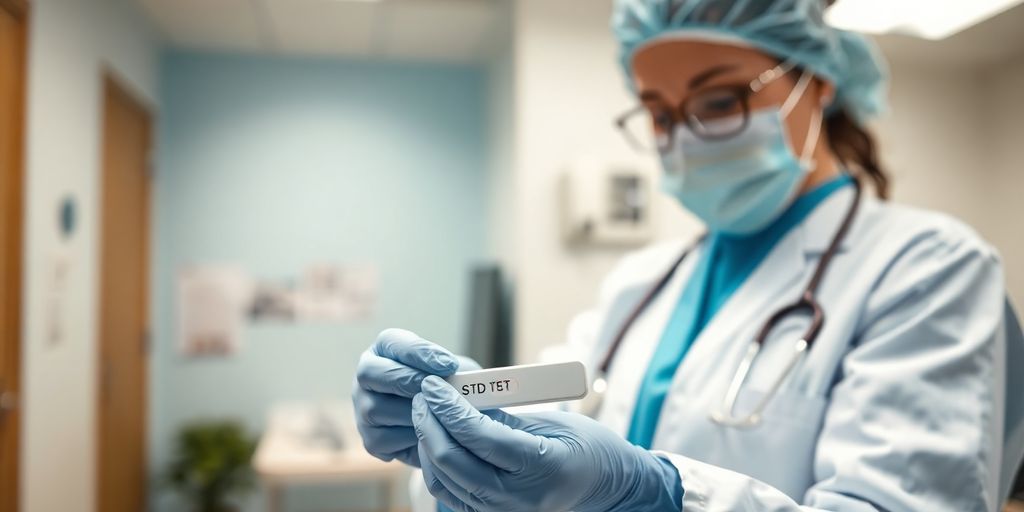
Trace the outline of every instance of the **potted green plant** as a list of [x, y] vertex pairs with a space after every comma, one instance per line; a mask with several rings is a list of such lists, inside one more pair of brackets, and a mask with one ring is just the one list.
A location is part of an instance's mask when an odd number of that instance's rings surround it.
[[250, 463], [255, 447], [255, 442], [240, 424], [229, 421], [192, 423], [182, 428], [177, 437], [175, 451], [168, 472], [169, 485], [189, 502], [194, 512], [232, 512], [237, 510], [229, 500], [243, 495], [254, 487], [254, 478]]

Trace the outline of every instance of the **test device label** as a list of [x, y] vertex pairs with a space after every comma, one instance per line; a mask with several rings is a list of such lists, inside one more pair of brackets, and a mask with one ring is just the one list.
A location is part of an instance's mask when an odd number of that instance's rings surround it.
[[446, 380], [473, 405], [481, 410], [541, 403], [581, 399], [587, 394], [588, 388], [585, 369], [582, 363], [576, 361], [565, 363], [530, 365], [497, 368], [459, 373]]
[[490, 393], [495, 395], [500, 394], [510, 395], [515, 393], [519, 387], [517, 381], [510, 379], [503, 379], [501, 380], [496, 380], [477, 382], [462, 385], [460, 391], [464, 396], [479, 395]]

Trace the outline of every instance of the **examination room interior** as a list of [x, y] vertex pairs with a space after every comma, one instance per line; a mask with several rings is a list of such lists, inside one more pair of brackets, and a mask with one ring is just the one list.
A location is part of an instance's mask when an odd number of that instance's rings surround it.
[[[0, 0], [0, 324], [0, 512], [237, 510], [312, 511], [409, 510], [408, 469], [367, 456], [355, 430], [350, 397], [358, 357], [384, 328], [400, 326], [491, 366], [534, 361], [543, 349], [561, 341], [573, 315], [593, 305], [602, 279], [622, 255], [659, 239], [696, 237], [702, 224], [657, 191], [657, 159], [635, 152], [616, 130], [612, 119], [635, 104], [615, 58], [610, 0]], [[966, 221], [1001, 252], [1011, 298], [1024, 305], [1024, 99], [1024, 1], [977, 2], [979, 12], [955, 12], [963, 2], [948, 2], [948, 12], [922, 8], [929, 2], [906, 0], [910, 20], [882, 20], [872, 9], [887, 2], [861, 0], [863, 11], [849, 11], [843, 22], [873, 33], [891, 64], [891, 108], [876, 125], [884, 161], [893, 172], [894, 201], [946, 212]], [[195, 505], [212, 495], [227, 495], [228, 510]], [[626, 218], [630, 227], [604, 225]], [[217, 484], [197, 484], [196, 473]], [[918, 20], [925, 31], [907, 34]]]

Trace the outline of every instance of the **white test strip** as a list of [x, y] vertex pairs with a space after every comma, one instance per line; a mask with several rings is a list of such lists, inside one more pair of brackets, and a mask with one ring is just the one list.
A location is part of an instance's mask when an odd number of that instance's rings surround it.
[[582, 399], [588, 394], [588, 388], [585, 367], [580, 361], [561, 363], [511, 366], [458, 373], [445, 379], [475, 407], [480, 410]]

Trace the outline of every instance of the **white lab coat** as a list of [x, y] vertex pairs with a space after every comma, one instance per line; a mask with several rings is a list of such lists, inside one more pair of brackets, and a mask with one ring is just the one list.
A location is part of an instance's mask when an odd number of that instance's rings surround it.
[[[1024, 337], [1006, 296], [1002, 268], [996, 252], [967, 227], [949, 217], [867, 199], [817, 293], [827, 320], [816, 342], [767, 407], [761, 425], [747, 430], [720, 426], [707, 417], [722, 405], [724, 393], [755, 332], [775, 310], [798, 299], [853, 198], [850, 187], [832, 195], [784, 238], [702, 331], [676, 372], [655, 433], [653, 448], [671, 459], [682, 479], [684, 511], [999, 511], [1024, 450]], [[599, 307], [576, 318], [570, 326], [566, 354], [595, 366], [627, 314], [685, 247], [685, 241], [659, 245], [626, 257], [603, 285]], [[699, 247], [682, 265], [674, 278], [628, 332], [608, 372], [608, 390], [597, 420], [624, 436], [628, 430], [641, 380], [682, 289], [699, 257]], [[807, 323], [797, 320], [783, 323], [769, 338], [738, 400], [738, 412], [748, 411], [780, 371]], [[417, 511], [434, 507], [417, 473], [413, 483]]]

